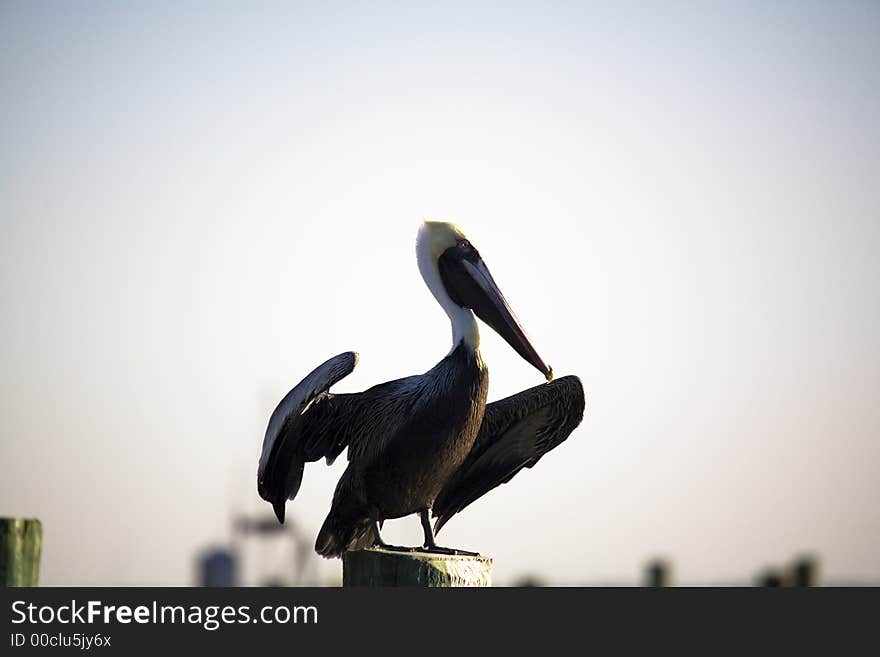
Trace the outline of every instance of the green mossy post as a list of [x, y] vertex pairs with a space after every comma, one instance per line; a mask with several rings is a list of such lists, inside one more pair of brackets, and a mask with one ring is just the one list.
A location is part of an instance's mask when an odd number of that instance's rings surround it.
[[33, 587], [38, 585], [42, 542], [42, 526], [39, 519], [0, 518], [0, 587]]
[[372, 548], [364, 550], [343, 553], [343, 587], [487, 587], [491, 586], [491, 557], [447, 555], [420, 552], [402, 552]]

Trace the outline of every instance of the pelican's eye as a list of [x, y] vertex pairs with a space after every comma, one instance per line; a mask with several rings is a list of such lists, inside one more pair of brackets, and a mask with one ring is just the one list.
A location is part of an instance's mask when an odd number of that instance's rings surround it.
[[457, 245], [459, 248], [466, 249], [470, 248], [470, 244], [467, 239], [462, 239], [457, 242]]

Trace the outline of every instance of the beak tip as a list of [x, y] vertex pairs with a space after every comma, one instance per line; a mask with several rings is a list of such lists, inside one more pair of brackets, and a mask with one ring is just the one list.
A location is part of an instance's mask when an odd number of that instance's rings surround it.
[[548, 366], [548, 370], [546, 374], [546, 378], [547, 382], [551, 382], [553, 380], [554, 376], [552, 367]]

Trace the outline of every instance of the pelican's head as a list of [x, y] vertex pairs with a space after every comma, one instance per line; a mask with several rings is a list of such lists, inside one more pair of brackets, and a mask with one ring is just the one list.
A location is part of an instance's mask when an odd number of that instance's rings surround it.
[[425, 221], [419, 232], [417, 242], [417, 255], [420, 271], [429, 289], [450, 317], [453, 324], [454, 342], [467, 338], [467, 330], [460, 327], [470, 321], [474, 335], [476, 330], [471, 311], [504, 339], [528, 362], [544, 374], [548, 381], [552, 379], [552, 369], [545, 364], [527, 338], [525, 332], [477, 251], [457, 226], [446, 222]]

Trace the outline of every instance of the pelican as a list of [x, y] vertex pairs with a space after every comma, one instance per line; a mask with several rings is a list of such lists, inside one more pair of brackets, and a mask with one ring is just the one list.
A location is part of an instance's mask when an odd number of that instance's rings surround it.
[[[329, 512], [316, 538], [315, 551], [326, 558], [340, 557], [345, 551], [368, 548], [411, 549], [387, 545], [379, 535], [383, 521], [419, 513], [424, 536], [423, 550], [444, 553], [465, 553], [436, 545], [435, 535], [454, 515], [491, 490], [511, 480], [520, 470], [534, 466], [542, 456], [565, 440], [582, 420], [585, 403], [581, 381], [574, 375], [553, 380], [553, 371], [539, 356], [479, 254], [460, 229], [452, 223], [425, 221], [417, 234], [416, 253], [420, 272], [432, 295], [450, 318], [453, 345], [447, 355], [428, 372], [382, 383], [359, 393], [330, 393], [329, 388], [353, 371], [359, 357], [353, 351], [337, 355], [316, 368], [283, 398], [270, 417], [259, 460], [257, 480], [259, 496], [272, 504], [279, 522], [284, 523], [286, 502], [295, 498], [301, 484], [305, 463], [325, 459], [329, 466], [347, 447], [348, 464], [336, 487]], [[479, 333], [475, 315], [500, 335], [526, 361], [544, 376], [547, 382], [487, 405], [488, 371], [479, 351]]]

